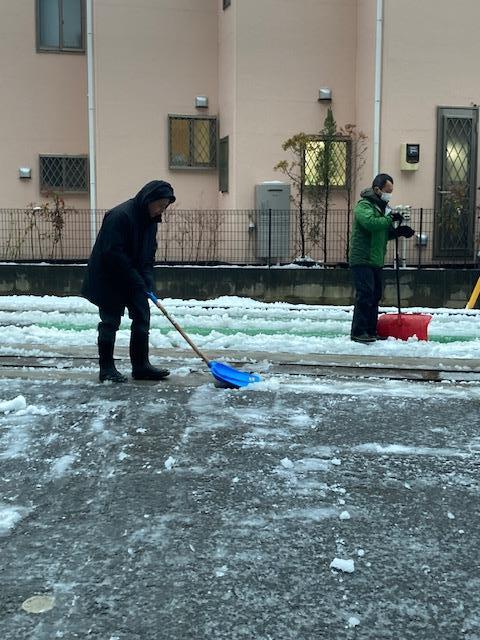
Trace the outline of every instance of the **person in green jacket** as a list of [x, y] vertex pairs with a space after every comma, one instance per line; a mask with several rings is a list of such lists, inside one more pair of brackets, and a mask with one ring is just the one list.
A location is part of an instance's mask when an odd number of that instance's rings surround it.
[[352, 273], [355, 292], [355, 300], [351, 332], [351, 340], [362, 343], [371, 343], [381, 338], [377, 335], [378, 306], [383, 292], [383, 281], [382, 272], [388, 241], [397, 237], [412, 237], [415, 231], [409, 226], [396, 226], [396, 223], [401, 223], [403, 219], [400, 213], [392, 211], [388, 205], [393, 191], [393, 178], [387, 174], [378, 174], [373, 181], [372, 187], [361, 192], [361, 197], [354, 209], [354, 217], [350, 242], [349, 262]]

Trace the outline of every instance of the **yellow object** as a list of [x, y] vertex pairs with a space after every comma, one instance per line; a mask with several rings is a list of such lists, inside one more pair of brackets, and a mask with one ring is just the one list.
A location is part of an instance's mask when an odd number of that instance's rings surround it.
[[470, 297], [470, 298], [466, 306], [466, 309], [473, 309], [480, 295], [480, 277], [479, 277]]

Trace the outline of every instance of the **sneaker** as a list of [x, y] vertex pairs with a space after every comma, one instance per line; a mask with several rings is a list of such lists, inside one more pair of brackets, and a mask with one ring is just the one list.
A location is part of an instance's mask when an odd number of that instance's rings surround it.
[[381, 340], [379, 341], [387, 340], [388, 338], [388, 336], [381, 336], [377, 334], [374, 334], [372, 337], [376, 340]]
[[376, 337], [370, 336], [366, 334], [361, 334], [363, 335], [355, 336], [351, 335], [351, 340], [360, 343], [372, 343], [376, 341]]

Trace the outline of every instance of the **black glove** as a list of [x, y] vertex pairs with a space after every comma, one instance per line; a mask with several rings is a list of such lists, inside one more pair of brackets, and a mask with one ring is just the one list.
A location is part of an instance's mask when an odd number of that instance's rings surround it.
[[410, 238], [415, 234], [415, 230], [409, 226], [398, 226], [396, 230], [397, 237], [401, 237]]
[[403, 221], [403, 217], [402, 214], [396, 211], [393, 211], [389, 213], [389, 214], [393, 222], [397, 222], [401, 223]]

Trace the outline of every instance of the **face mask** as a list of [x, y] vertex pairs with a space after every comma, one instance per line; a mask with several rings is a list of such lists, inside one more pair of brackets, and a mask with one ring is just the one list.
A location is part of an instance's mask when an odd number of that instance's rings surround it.
[[388, 203], [391, 199], [391, 193], [386, 193], [382, 192], [381, 195], [381, 199], [386, 202]]

